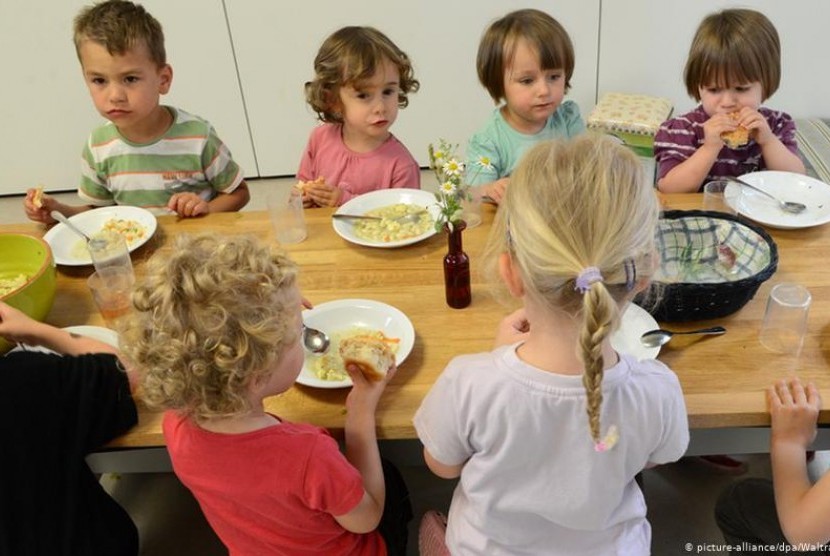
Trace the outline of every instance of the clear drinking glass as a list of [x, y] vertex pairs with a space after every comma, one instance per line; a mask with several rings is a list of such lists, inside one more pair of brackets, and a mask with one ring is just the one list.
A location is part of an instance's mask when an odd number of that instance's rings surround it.
[[783, 354], [799, 355], [802, 348], [807, 328], [807, 319], [812, 297], [808, 289], [800, 285], [793, 283], [782, 283], [774, 286], [770, 292], [760, 333], [760, 341], [763, 346], [773, 352]]

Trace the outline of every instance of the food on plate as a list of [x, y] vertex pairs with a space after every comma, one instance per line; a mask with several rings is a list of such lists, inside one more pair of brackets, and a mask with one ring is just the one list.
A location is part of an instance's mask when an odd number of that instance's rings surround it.
[[354, 365], [358, 367], [363, 375], [370, 381], [377, 381], [382, 379], [393, 365], [396, 358], [386, 343], [381, 340], [368, 336], [361, 336], [344, 340], [340, 343], [339, 352], [345, 366]]
[[146, 227], [136, 220], [117, 218], [109, 218], [103, 225], [100, 233], [114, 232], [123, 236], [129, 246], [130, 245], [144, 238], [147, 232]]
[[0, 297], [4, 296], [13, 291], [19, 288], [25, 284], [27, 280], [27, 276], [21, 273], [21, 274], [15, 276], [10, 278], [0, 278]]
[[32, 204], [37, 208], [43, 208], [43, 200], [44, 188], [40, 186], [35, 189], [32, 198]]
[[[422, 235], [434, 227], [434, 222], [432, 217], [426, 209], [422, 206], [403, 203], [398, 203], [369, 210], [364, 215], [369, 216], [379, 216], [382, 220], [359, 220], [354, 223], [354, 233], [358, 238], [385, 243], [407, 239]], [[420, 217], [414, 222], [401, 222], [400, 218], [411, 214], [416, 214]]]
[[[326, 354], [309, 356], [306, 364], [316, 378], [326, 381], [335, 381], [340, 382], [349, 379], [341, 352], [340, 347], [344, 342], [348, 346], [350, 341], [373, 342], [384, 344], [394, 361], [394, 355], [398, 349], [400, 339], [387, 337], [382, 331], [358, 327], [348, 329], [329, 334], [331, 341], [330, 348]], [[387, 366], [384, 370], [389, 370]]]
[[[732, 131], [722, 133], [721, 138], [728, 147], [732, 149], [746, 145], [749, 141], [749, 130], [739, 124], [736, 129]], [[739, 117], [739, 112], [734, 112], [729, 114], [729, 117], [733, 120], [737, 121]]]

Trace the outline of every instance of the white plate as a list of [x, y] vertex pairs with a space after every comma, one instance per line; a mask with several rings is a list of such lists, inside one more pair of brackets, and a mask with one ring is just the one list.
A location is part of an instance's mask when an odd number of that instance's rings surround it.
[[[400, 188], [373, 191], [354, 198], [348, 201], [338, 208], [336, 213], [343, 214], [363, 215], [370, 210], [399, 203], [421, 206], [428, 210], [435, 220], [438, 216], [439, 212], [434, 194], [424, 190]], [[332, 222], [335, 232], [348, 241], [360, 245], [372, 247], [389, 248], [399, 247], [416, 243], [434, 235], [436, 232], [433, 227], [421, 235], [403, 240], [388, 242], [381, 242], [364, 239], [354, 235], [354, 221], [347, 219], [333, 219]]]
[[[64, 327], [65, 331], [97, 340], [107, 344], [115, 348], [119, 347], [118, 338], [118, 334], [113, 330], [104, 327], [84, 325]], [[32, 346], [24, 344], [20, 344], [11, 351], [21, 351], [19, 350], [49, 353], [54, 353], [53, 351], [42, 346]]]
[[830, 221], [830, 185], [805, 175], [781, 171], [762, 171], [741, 175], [741, 179], [785, 201], [803, 202], [808, 208], [800, 214], [787, 213], [781, 209], [777, 202], [756, 191], [746, 187], [742, 188], [739, 184], [731, 183], [727, 186], [727, 200], [732, 191], [741, 188], [741, 193], [738, 197], [737, 206], [733, 206], [739, 213], [763, 225], [775, 228], [788, 229], [805, 228], [824, 224]]
[[[322, 331], [330, 335], [334, 333], [356, 327], [360, 327], [381, 331], [388, 337], [400, 339], [396, 356], [396, 364], [401, 366], [413, 348], [415, 335], [414, 328], [408, 317], [398, 309], [385, 303], [363, 299], [344, 299], [323, 303], [303, 312], [304, 323], [308, 326]], [[312, 369], [305, 364], [295, 382], [303, 385], [322, 388], [339, 388], [351, 386], [352, 382], [350, 378], [340, 381], [327, 381], [317, 378]], [[306, 359], [314, 355], [306, 351]]]
[[[129, 252], [133, 251], [148, 241], [153, 235], [157, 227], [156, 217], [149, 211], [143, 208], [128, 206], [110, 206], [89, 210], [68, 218], [73, 224], [88, 235], [92, 235], [101, 230], [105, 222], [112, 218], [117, 218], [136, 221], [147, 229], [144, 237], [128, 245]], [[81, 238], [75, 233], [62, 223], [58, 223], [44, 235], [44, 240], [50, 245], [56, 263], [68, 266], [83, 266], [92, 264], [89, 254], [84, 251], [83, 257], [77, 257], [73, 253], [76, 244]]]
[[650, 359], [655, 359], [660, 351], [660, 347], [650, 348], [643, 345], [640, 340], [643, 333], [659, 328], [658, 324], [650, 314], [639, 306], [630, 302], [624, 314], [623, 312], [621, 326], [611, 334], [611, 345], [617, 352], [633, 356], [639, 360]]

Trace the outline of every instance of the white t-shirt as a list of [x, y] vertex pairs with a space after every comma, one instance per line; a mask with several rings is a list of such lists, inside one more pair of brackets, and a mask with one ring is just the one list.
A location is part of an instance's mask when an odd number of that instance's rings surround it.
[[521, 361], [516, 354], [517, 345], [500, 347], [492, 352], [461, 356], [451, 361], [423, 401], [413, 420], [419, 437], [432, 456], [446, 465], [465, 463], [450, 508], [447, 543], [453, 555], [641, 555], [650, 553], [650, 532], [643, 495], [633, 478], [648, 463], [666, 463], [680, 458], [688, 447], [689, 431], [683, 395], [676, 375], [662, 363], [650, 360], [639, 362], [625, 355], [603, 375], [602, 434], [612, 425], [618, 426], [620, 437], [614, 449], [597, 454], [589, 432], [585, 391], [580, 376], [560, 375], [540, 370]]

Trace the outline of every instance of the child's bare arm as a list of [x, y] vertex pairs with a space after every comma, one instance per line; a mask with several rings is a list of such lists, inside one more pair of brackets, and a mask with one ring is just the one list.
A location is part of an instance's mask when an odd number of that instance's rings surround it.
[[480, 186], [482, 191], [483, 196], [489, 197], [494, 203], [499, 204], [502, 202], [506, 193], [506, 189], [509, 184], [509, 177], [505, 177]]
[[690, 157], [673, 168], [662, 178], [658, 182], [658, 189], [665, 193], [691, 193], [699, 191], [724, 145], [721, 134], [736, 129], [737, 123], [726, 114], [716, 114], [707, 120], [703, 125], [704, 133], [704, 142]]
[[354, 385], [346, 401], [347, 414], [345, 425], [345, 456], [358, 469], [363, 479], [365, 493], [360, 503], [350, 513], [334, 518], [347, 530], [358, 533], [370, 532], [376, 528], [382, 515], [385, 501], [385, 483], [376, 435], [375, 411], [381, 395], [386, 385], [396, 372], [396, 368], [391, 368], [382, 381], [368, 381], [356, 366], [349, 365], [347, 369]]
[[117, 355], [118, 351], [113, 347], [105, 343], [87, 337], [76, 335], [41, 322], [35, 321], [20, 311], [0, 301], [0, 335], [10, 341], [36, 346], [42, 346], [61, 354], [72, 355], [78, 355], [86, 353], [112, 353]]
[[244, 207], [250, 200], [250, 194], [249, 189], [245, 181], [242, 181], [233, 192], [226, 194], [220, 193], [208, 203], [210, 212], [230, 212], [237, 211]]
[[425, 461], [430, 470], [437, 476], [446, 479], [453, 479], [459, 477], [464, 464], [453, 465], [449, 465], [442, 463], [434, 458], [425, 447], [423, 452]]
[[81, 205], [77, 206], [64, 204], [58, 201], [53, 197], [44, 193], [38, 188], [29, 188], [23, 203], [25, 213], [30, 220], [47, 224], [53, 224], [57, 221], [51, 217], [50, 213], [55, 210], [63, 214], [68, 217], [95, 208], [90, 205]]
[[820, 396], [812, 382], [805, 387], [795, 378], [786, 382], [782, 380], [768, 389], [767, 394], [772, 423], [771, 438], [771, 458], [776, 507], [781, 527], [788, 541], [792, 543], [825, 543], [830, 537], [830, 475], [826, 475], [812, 487], [808, 476], [805, 452], [816, 436], [816, 422], [821, 404]]

